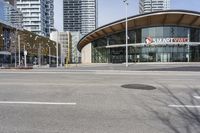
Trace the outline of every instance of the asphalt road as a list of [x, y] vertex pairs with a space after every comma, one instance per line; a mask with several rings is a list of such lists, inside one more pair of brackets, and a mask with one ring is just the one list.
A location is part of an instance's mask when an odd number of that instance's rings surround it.
[[[78, 71], [56, 70], [52, 71], [46, 70], [0, 70], [0, 132], [3, 133], [200, 133], [200, 72], [172, 72], [166, 71], [162, 72], [152, 71], [101, 71]], [[129, 89], [121, 87], [126, 84], [142, 84], [154, 86], [156, 90], [140, 90], [139, 88]]]
[[78, 64], [68, 65], [68, 69], [73, 70], [108, 70], [115, 70], [132, 71], [200, 71], [200, 64], [199, 62], [187, 63], [189, 62], [175, 63], [161, 63], [157, 62], [159, 63], [131, 63], [126, 69], [125, 64]]

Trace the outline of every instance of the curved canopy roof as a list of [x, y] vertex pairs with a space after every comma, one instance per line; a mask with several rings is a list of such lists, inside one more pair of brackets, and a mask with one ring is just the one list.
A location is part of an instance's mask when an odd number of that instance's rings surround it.
[[[191, 11], [183, 10], [166, 10], [164, 11], [154, 12], [150, 13], [142, 14], [134, 16], [128, 17], [128, 29], [133, 29], [141, 27], [155, 26], [162, 25], [172, 25], [183, 26], [200, 27], [200, 12]], [[82, 38], [79, 42], [77, 46], [77, 47], [80, 52], [82, 48], [89, 43], [95, 40], [112, 34], [117, 32], [124, 31], [125, 29], [125, 19], [121, 19], [112, 23], [102, 26], [91, 32]]]

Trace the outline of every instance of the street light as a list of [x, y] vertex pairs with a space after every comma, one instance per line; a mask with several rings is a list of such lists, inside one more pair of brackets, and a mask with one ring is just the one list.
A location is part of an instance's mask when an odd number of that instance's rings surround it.
[[27, 66], [27, 59], [26, 58], [27, 54], [27, 50], [25, 48], [25, 44], [24, 46], [24, 59], [25, 69]]
[[15, 47], [15, 69], [17, 66], [17, 43], [16, 45], [18, 37], [19, 33], [18, 35], [18, 29], [16, 27], [15, 31], [14, 35], [15, 33], [15, 43], [14, 41]]
[[123, 0], [124, 4], [125, 2], [126, 8], [126, 67], [128, 67], [128, 23], [127, 14], [128, 4], [128, 0]]
[[20, 35], [18, 33], [18, 64], [19, 62], [18, 66], [20, 67], [21, 62], [19, 61], [21, 60], [20, 53]]
[[38, 55], [38, 65], [40, 68], [41, 64], [41, 44], [39, 42]]
[[15, 69], [17, 67], [17, 63], [16, 58], [17, 54], [16, 56], [16, 52], [17, 48], [16, 50], [16, 44], [15, 43], [17, 42], [15, 40], [11, 42], [14, 44], [15, 44], [14, 49], [15, 47]]
[[[41, 65], [41, 43], [39, 42], [38, 46], [39, 44], [38, 49], [38, 67], [42, 66]], [[38, 41], [36, 40], [40, 37], [39, 36], [35, 36], [35, 41]]]
[[[16, 40], [17, 39], [17, 30], [12, 33], [10, 37], [10, 41], [11, 41], [11, 48], [12, 48], [11, 52], [13, 52], [13, 50], [14, 50], [14, 66], [15, 66], [15, 69], [17, 67], [17, 61], [16, 60], [17, 57], [16, 56], [17, 56], [16, 51], [17, 51], [16, 44], [17, 41]], [[12, 36], [12, 37], [11, 37]], [[14, 48], [14, 49], [13, 49]]]
[[[51, 48], [47, 43], [47, 45], [49, 49], [49, 66], [50, 68], [51, 60], [51, 56], [50, 58], [51, 54]], [[48, 40], [48, 42], [49, 42], [49, 41]]]
[[58, 63], [59, 65], [58, 60], [59, 62], [58, 55], [58, 42], [59, 32], [57, 32], [57, 36], [56, 47], [56, 65], [58, 69]]
[[188, 30], [188, 46], [187, 44], [188, 48], [187, 46], [188, 52], [188, 62], [190, 62], [190, 44], [189, 46], [190, 40], [190, 30]]
[[[3, 34], [0, 35], [2, 38], [2, 42], [3, 44], [1, 45], [4, 45], [4, 39]], [[4, 58], [1, 63], [0, 61], [1, 64], [2, 62], [1, 66], [2, 65], [1, 67], [3, 67], [4, 62]]]
[[[36, 35], [34, 39], [36, 42], [39, 37], [39, 36]], [[32, 38], [32, 35], [31, 36]]]
[[[20, 47], [20, 34], [19, 32], [17, 36], [18, 38], [18, 64], [19, 62], [18, 66], [20, 67], [21, 63], [20, 59], [21, 60], [20, 50], [21, 52]], [[17, 28], [16, 31], [17, 33]], [[23, 29], [22, 30], [23, 32]]]

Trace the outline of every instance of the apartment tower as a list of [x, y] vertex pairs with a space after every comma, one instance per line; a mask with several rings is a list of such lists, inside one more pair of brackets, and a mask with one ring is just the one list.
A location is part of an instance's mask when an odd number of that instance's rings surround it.
[[83, 35], [85, 35], [95, 29], [96, 29], [97, 25], [97, 0], [63, 0], [63, 19], [64, 31], [76, 32], [80, 32]]
[[139, 0], [139, 13], [141, 14], [150, 12], [159, 11], [170, 9], [170, 0]]
[[23, 14], [23, 25], [24, 29], [28, 30], [35, 33], [39, 35], [46, 36], [50, 36], [50, 32], [52, 27], [54, 27], [54, 7], [53, 0], [17, 0], [17, 7]]

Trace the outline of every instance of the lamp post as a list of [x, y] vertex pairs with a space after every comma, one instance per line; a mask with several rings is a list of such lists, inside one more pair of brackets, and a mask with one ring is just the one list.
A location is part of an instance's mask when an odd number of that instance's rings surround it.
[[20, 67], [21, 62], [19, 61], [21, 60], [20, 53], [20, 35], [18, 35], [18, 66]]
[[14, 35], [15, 33], [15, 38], [13, 42], [13, 43], [15, 46], [15, 69], [17, 66], [17, 48], [16, 44], [17, 40], [17, 28], [15, 32]]
[[188, 62], [190, 62], [190, 44], [189, 46], [190, 40], [190, 30], [188, 28], [188, 43], [187, 47], [188, 51]]
[[[4, 44], [4, 39], [3, 34], [1, 34], [2, 40], [2, 44], [3, 42], [2, 47]], [[0, 63], [2, 63], [1, 66], [2, 65], [1, 67], [3, 67], [4, 60], [3, 58], [2, 62], [1, 61]], [[2, 50], [3, 50], [3, 49], [2, 48]]]
[[17, 60], [16, 62], [17, 57], [16, 56], [17, 56], [16, 51], [17, 51], [16, 46], [15, 42], [16, 44], [16, 41], [13, 41], [14, 45], [15, 43], [15, 69], [17, 66]]
[[54, 48], [55, 46], [56, 56], [56, 66], [58, 69], [58, 43], [56, 42], [57, 43], [53, 43]]
[[127, 14], [128, 4], [128, 0], [123, 0], [124, 4], [125, 2], [126, 10], [126, 67], [128, 67], [128, 23]]
[[11, 50], [13, 51], [11, 52], [13, 52], [14, 49], [14, 65], [15, 69], [17, 67], [17, 63], [16, 59], [17, 57], [15, 56], [17, 56], [16, 52], [17, 52], [16, 44], [17, 40], [17, 28], [14, 32], [13, 30], [12, 37], [10, 37], [10, 40], [12, 43], [11, 42], [12, 46], [10, 47], [15, 48]]
[[24, 59], [25, 69], [27, 66], [27, 59], [26, 61], [27, 52], [25, 48], [25, 44], [24, 47]]
[[58, 65], [59, 63], [58, 60], [59, 62], [58, 55], [58, 42], [59, 32], [57, 32], [57, 36], [56, 47], [56, 65], [58, 69]]
[[51, 64], [51, 47], [49, 45], [49, 67]]
[[[38, 67], [42, 66], [41, 65], [41, 45], [39, 41], [38, 48]], [[40, 36], [36, 36], [35, 39], [36, 42], [37, 40], [39, 37]]]
[[47, 45], [49, 49], [49, 66], [50, 68], [51, 60], [51, 56], [50, 58], [51, 54], [51, 48], [47, 43]]
[[40, 68], [41, 64], [41, 44], [39, 42], [38, 55], [38, 65]]

